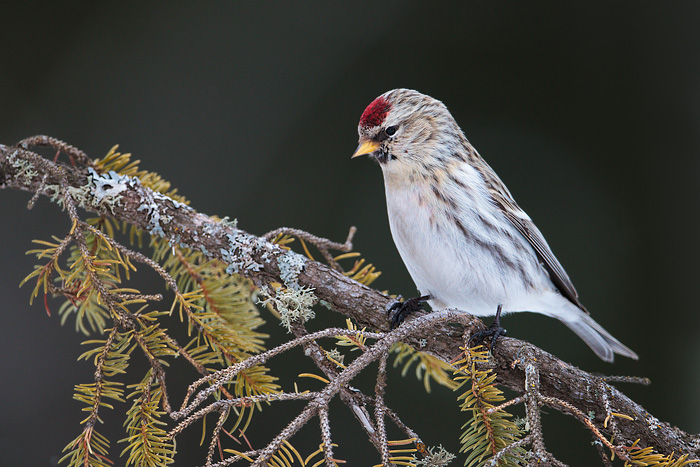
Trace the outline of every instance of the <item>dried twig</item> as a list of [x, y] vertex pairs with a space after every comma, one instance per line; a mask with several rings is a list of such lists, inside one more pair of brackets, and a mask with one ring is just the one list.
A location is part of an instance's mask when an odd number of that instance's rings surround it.
[[293, 236], [298, 238], [303, 241], [307, 241], [315, 246], [323, 256], [330, 266], [334, 269], [342, 272], [342, 269], [330, 252], [330, 250], [345, 252], [350, 252], [352, 249], [352, 241], [357, 229], [355, 226], [351, 226], [345, 243], [339, 243], [320, 237], [314, 235], [308, 232], [299, 229], [284, 227], [276, 229], [263, 235], [266, 240], [271, 241], [280, 234]]
[[[124, 177], [118, 203], [91, 202], [95, 183], [102, 176], [87, 169], [92, 166], [86, 155], [72, 147], [46, 137], [34, 137], [22, 142], [22, 147], [0, 145], [0, 187], [24, 190], [49, 196], [63, 203], [78, 234], [87, 230], [78, 220], [76, 202], [71, 195], [71, 190], [82, 190], [86, 197], [79, 205], [84, 209], [129, 223], [154, 235], [159, 235], [175, 245], [181, 244], [227, 263], [232, 271], [248, 277], [259, 287], [291, 281], [297, 286], [313, 288], [315, 295], [336, 311], [354, 319], [359, 325], [382, 331], [389, 331], [385, 311], [392, 298], [357, 283], [337, 271], [229, 225], [212, 219]], [[598, 384], [599, 378], [572, 366], [533, 346], [515, 339], [502, 338], [493, 365], [501, 385], [527, 394], [526, 402], [534, 414], [534, 403], [544, 403], [572, 414], [596, 414], [592, 424], [608, 435], [615, 434], [618, 443], [629, 445], [639, 439], [638, 446], [652, 446], [663, 453], [680, 452], [698, 456], [698, 436], [685, 433], [659, 421], [615, 388], [608, 385], [603, 398]], [[326, 399], [333, 396], [355, 376], [352, 371], [359, 372], [365, 362], [378, 360], [385, 342], [398, 338], [448, 362], [457, 356], [464, 337], [481, 324], [478, 320], [456, 310], [446, 314], [434, 313], [429, 334], [423, 316], [419, 313], [395, 331], [387, 334], [365, 333], [366, 337], [379, 340], [341, 372], [320, 394]], [[313, 333], [257, 356], [201, 379], [190, 388], [181, 412], [173, 415], [187, 418], [216, 389], [200, 391], [191, 403], [186, 403], [200, 384], [211, 382], [214, 388], [246, 367], [313, 340], [342, 334], [348, 330], [331, 330], [331, 334]], [[49, 161], [26, 149], [34, 145], [47, 145], [67, 153], [77, 165], [72, 167]], [[527, 353], [537, 364], [539, 381], [536, 401], [531, 400], [532, 391], [526, 389], [527, 365], [515, 364]], [[250, 452], [261, 464], [280, 444], [276, 441], [263, 450]], [[298, 420], [314, 418], [319, 412], [319, 406], [308, 405]], [[114, 315], [122, 325], [129, 325], [134, 316], [115, 310]], [[623, 414], [627, 417], [604, 426], [611, 413]], [[290, 437], [298, 423], [282, 433], [280, 440]], [[385, 415], [400, 425], [397, 415], [387, 409]], [[82, 255], [90, 253], [76, 240]], [[109, 300], [121, 300], [125, 297], [104, 298], [110, 308]], [[59, 248], [62, 252], [68, 243], [62, 243]], [[68, 290], [50, 289], [69, 294]]]

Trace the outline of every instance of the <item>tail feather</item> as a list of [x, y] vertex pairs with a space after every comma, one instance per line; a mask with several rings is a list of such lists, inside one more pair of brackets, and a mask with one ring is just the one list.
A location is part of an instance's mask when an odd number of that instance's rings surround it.
[[637, 360], [638, 357], [636, 353], [621, 343], [585, 312], [581, 311], [574, 316], [568, 316], [564, 319], [561, 317], [557, 316], [560, 320], [583, 340], [602, 360], [610, 362], [614, 361], [614, 354], [618, 354], [624, 356]]

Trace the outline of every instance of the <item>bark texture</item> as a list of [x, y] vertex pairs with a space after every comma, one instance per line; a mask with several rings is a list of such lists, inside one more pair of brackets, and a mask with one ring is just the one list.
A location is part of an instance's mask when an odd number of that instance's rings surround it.
[[[383, 331], [389, 330], [385, 309], [394, 299], [353, 280], [325, 265], [279, 247], [233, 226], [213, 219], [167, 197], [142, 186], [137, 180], [112, 174], [100, 174], [87, 165], [70, 166], [49, 161], [21, 147], [0, 145], [0, 188], [21, 190], [59, 198], [62, 190], [80, 193], [78, 201], [82, 208], [138, 227], [154, 235], [160, 235], [172, 243], [203, 252], [209, 256], [227, 262], [231, 271], [250, 278], [259, 287], [267, 287], [273, 282], [313, 288], [316, 295], [337, 312], [354, 319], [360, 326]], [[692, 459], [700, 459], [700, 438], [660, 421], [635, 402], [597, 376], [581, 370], [526, 342], [511, 338], [503, 338], [499, 343], [493, 361], [499, 384], [524, 394], [525, 377], [522, 356], [527, 355], [536, 362], [539, 372], [541, 395], [569, 403], [585, 414], [590, 414], [597, 427], [603, 427], [606, 416], [606, 399], [611, 411], [629, 416], [632, 420], [617, 417], [616, 424], [619, 429], [615, 442], [629, 445], [639, 438], [639, 446], [652, 446], [660, 453], [689, 454]], [[484, 327], [480, 320], [471, 316], [466, 326], [447, 322], [435, 328], [431, 334], [406, 342], [449, 363], [458, 356], [467, 336]], [[604, 433], [610, 437], [612, 430], [603, 428]]]

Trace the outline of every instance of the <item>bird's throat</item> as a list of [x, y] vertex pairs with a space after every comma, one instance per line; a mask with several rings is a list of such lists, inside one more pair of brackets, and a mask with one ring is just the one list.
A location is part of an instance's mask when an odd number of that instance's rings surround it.
[[387, 164], [389, 161], [396, 160], [396, 156], [395, 156], [391, 154], [383, 148], [380, 148], [373, 154], [374, 158], [381, 164]]

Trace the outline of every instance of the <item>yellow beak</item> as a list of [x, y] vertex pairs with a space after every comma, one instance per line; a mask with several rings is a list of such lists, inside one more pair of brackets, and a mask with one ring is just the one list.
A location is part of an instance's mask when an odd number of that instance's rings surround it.
[[370, 154], [380, 148], [380, 144], [372, 141], [365, 141], [359, 145], [354, 153], [351, 158], [357, 157]]

